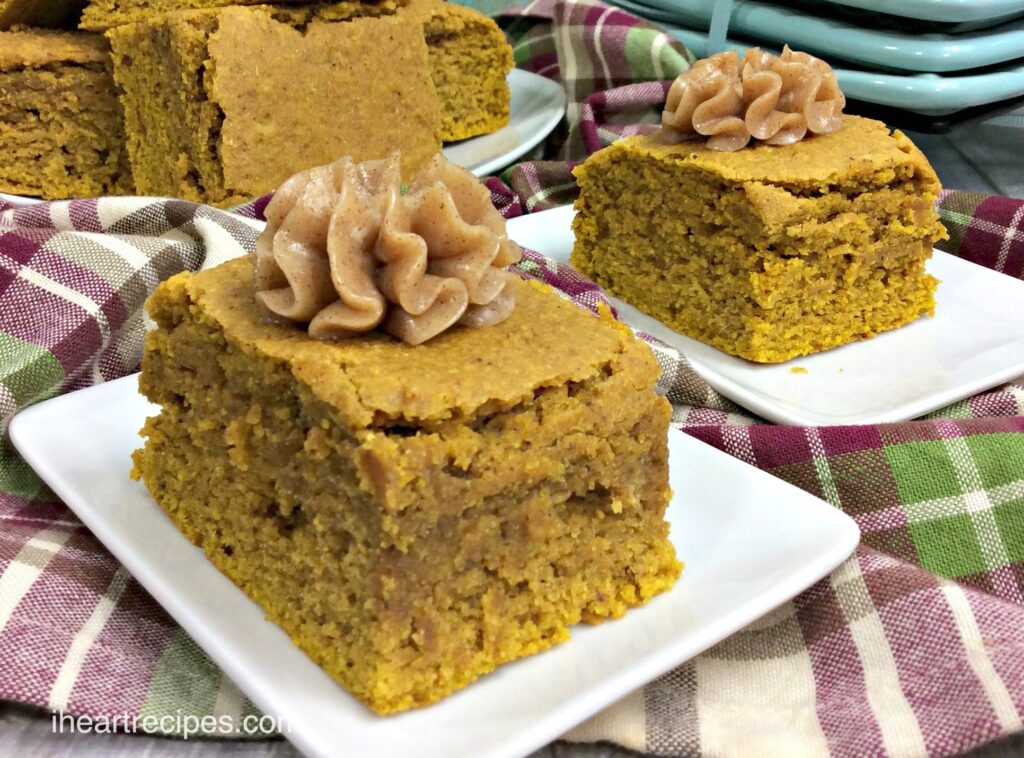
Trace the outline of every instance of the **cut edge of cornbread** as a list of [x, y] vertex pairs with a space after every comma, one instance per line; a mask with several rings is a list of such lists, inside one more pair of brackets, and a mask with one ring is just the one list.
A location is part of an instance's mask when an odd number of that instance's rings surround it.
[[424, 15], [424, 32], [429, 52], [432, 76], [441, 104], [441, 136], [444, 141], [456, 141], [494, 132], [508, 124], [510, 115], [510, 92], [506, 77], [514, 66], [512, 50], [503, 33], [494, 21], [473, 9], [446, 2], [412, 0], [409, 8]]
[[775, 363], [869, 337], [933, 313], [936, 280], [924, 271], [934, 243], [946, 234], [933, 205], [939, 189], [938, 179], [920, 152], [900, 131], [891, 134], [882, 123], [847, 115], [842, 130], [783, 147], [759, 146], [731, 153], [713, 152], [699, 143], [667, 145], [658, 134], [624, 139], [593, 155], [575, 171], [581, 189], [574, 226], [576, 242], [570, 259], [575, 267], [614, 294], [684, 334], [751, 361]]
[[106, 32], [112, 49], [114, 75], [124, 109], [128, 151], [135, 183], [140, 193], [176, 197], [188, 200], [230, 203], [245, 200], [224, 192], [217, 140], [224, 114], [206, 95], [209, 73], [206, 69], [207, 39], [217, 26], [213, 14], [184, 12], [167, 24], [130, 23]]
[[121, 108], [114, 91], [107, 46], [102, 36], [79, 32], [37, 29], [0, 32], [0, 147], [6, 157], [0, 175], [0, 191], [52, 200], [129, 193], [132, 189], [127, 160]]

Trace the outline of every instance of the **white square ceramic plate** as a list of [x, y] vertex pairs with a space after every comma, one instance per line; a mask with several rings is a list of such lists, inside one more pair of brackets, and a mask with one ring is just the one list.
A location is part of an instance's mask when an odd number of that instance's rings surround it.
[[[936, 250], [927, 270], [942, 282], [937, 290], [935, 318], [925, 318], [869, 339], [779, 364], [757, 364], [730, 355], [678, 333], [622, 301], [611, 298], [622, 321], [656, 337], [683, 353], [697, 372], [717, 391], [764, 418], [782, 424], [818, 426], [891, 422], [914, 418], [1024, 374], [1024, 282]], [[563, 263], [568, 263], [573, 241], [571, 205], [510, 220], [509, 235], [522, 245]], [[793, 373], [797, 366], [807, 373]]]
[[672, 490], [676, 493], [668, 511], [674, 544], [688, 566], [676, 587], [619, 620], [592, 627], [575, 627], [572, 640], [547, 652], [509, 664], [432, 707], [389, 717], [376, 717], [327, 677], [172, 525], [141, 484], [129, 480], [130, 454], [140, 443], [137, 431], [154, 408], [137, 393], [137, 377], [129, 377], [43, 402], [19, 414], [10, 425], [12, 440], [28, 462], [124, 565], [261, 708], [291, 726], [287, 738], [310, 756], [517, 756], [544, 745], [605, 706], [751, 622], [822, 577], [851, 553], [860, 536], [852, 519], [803, 491], [675, 430], [669, 436]]

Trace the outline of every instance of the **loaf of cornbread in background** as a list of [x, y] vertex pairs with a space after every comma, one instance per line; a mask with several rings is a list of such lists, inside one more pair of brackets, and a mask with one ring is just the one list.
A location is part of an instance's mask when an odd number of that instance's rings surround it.
[[111, 76], [109, 50], [103, 36], [77, 32], [29, 30], [0, 32], [0, 173], [0, 191], [49, 199], [129, 193], [132, 188], [125, 149], [122, 115]]
[[924, 271], [934, 243], [945, 233], [933, 205], [940, 187], [933, 169], [905, 135], [873, 120], [846, 115], [840, 130], [782, 146], [760, 145], [731, 152], [716, 152], [700, 141], [666, 145], [662, 133], [625, 139], [591, 156], [576, 172], [579, 189], [572, 265], [619, 297], [680, 332], [751, 361], [774, 363], [868, 337], [933, 312], [936, 281]]
[[[304, 3], [303, 14], [324, 20], [370, 15], [410, 15], [422, 24], [428, 48], [431, 72], [440, 102], [441, 116], [441, 140], [457, 140], [492, 132], [509, 123], [509, 95], [506, 77], [513, 66], [512, 52], [502, 32], [493, 20], [475, 10], [440, 0], [377, 0], [370, 2], [347, 1], [343, 2]], [[86, 8], [82, 21], [82, 28], [101, 31], [127, 23], [142, 21], [151, 22], [163, 12], [194, 8], [215, 8], [230, 5], [291, 4], [286, 0], [165, 0], [92, 0]]]
[[87, 0], [0, 0], [0, 30], [7, 30], [16, 26], [20, 26], [74, 29]]
[[252, 262], [242, 258], [205, 273], [179, 275], [160, 285], [147, 306], [160, 328], [148, 336], [140, 387], [163, 410], [145, 424], [146, 446], [135, 454], [136, 472], [171, 519], [319, 665], [373, 709], [384, 714], [429, 704], [507, 661], [545, 649], [569, 637], [569, 625], [615, 617], [672, 585], [681, 570], [666, 532], [668, 403], [652, 391], [659, 369], [649, 349], [610, 317], [596, 318], [537, 284], [514, 279], [517, 306], [507, 320], [484, 329], [455, 328], [414, 347], [377, 332], [338, 341], [316, 341], [302, 329], [268, 322], [254, 298]]
[[358, 160], [384, 157], [399, 148], [403, 155], [403, 170], [414, 171], [440, 149], [438, 103], [427, 64], [427, 51], [420, 25], [415, 20], [390, 16], [360, 17], [389, 11], [387, 4], [340, 3], [331, 5], [335, 20], [325, 21], [325, 10], [269, 6], [174, 12], [110, 30], [115, 80], [121, 89], [133, 175], [138, 191], [227, 206], [270, 191], [294, 172], [350, 154]]

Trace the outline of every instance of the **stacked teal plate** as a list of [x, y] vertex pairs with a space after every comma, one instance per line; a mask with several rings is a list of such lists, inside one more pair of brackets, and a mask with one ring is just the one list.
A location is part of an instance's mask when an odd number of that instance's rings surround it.
[[[884, 2], [887, 12], [908, 14], [893, 24], [893, 17], [864, 10], [879, 10], [883, 0], [834, 0], [842, 5], [862, 9], [853, 13], [836, 13], [830, 18], [804, 11], [802, 6], [790, 6], [754, 0], [734, 0], [729, 17], [727, 47], [740, 49], [757, 44], [767, 49], [779, 49], [784, 44], [822, 56], [831, 62], [848, 97], [883, 106], [905, 109], [930, 116], [944, 116], [969, 108], [989, 105], [1024, 96], [1024, 18], [1005, 21], [1006, 16], [1024, 13], [1024, 0], [959, 0], [902, 0], [898, 3]], [[708, 53], [708, 36], [715, 0], [612, 0], [615, 4], [665, 27], [700, 57]], [[936, 31], [936, 20], [980, 23], [1004, 20], [988, 28], [953, 33]], [[914, 22], [909, 15], [931, 12], [931, 18]], [[820, 2], [813, 6], [820, 13], [825, 7], [835, 7]], [[916, 24], [923, 24], [928, 33], [915, 33]], [[854, 19], [875, 24], [871, 27], [856, 25]], [[950, 11], [937, 19], [943, 7]]]
[[876, 13], [884, 13], [914, 19], [953, 24], [959, 29], [989, 24], [1024, 14], [1024, 3], [1019, 0], [897, 0], [831, 0], [833, 3]]

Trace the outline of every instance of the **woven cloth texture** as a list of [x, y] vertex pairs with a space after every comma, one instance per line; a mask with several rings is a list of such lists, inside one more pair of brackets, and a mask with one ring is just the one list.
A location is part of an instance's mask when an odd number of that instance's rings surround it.
[[[803, 488], [852, 515], [862, 530], [864, 543], [844, 565], [789, 603], [572, 730], [568, 740], [606, 740], [660, 755], [950, 755], [1021, 730], [1024, 703], [1024, 377], [911, 422], [872, 426], [805, 428], [775, 426], [753, 417], [711, 389], [676, 350], [651, 342], [663, 370], [658, 389], [672, 401], [676, 425], [715, 447]], [[265, 198], [233, 214], [173, 199], [109, 198], [0, 209], [0, 525], [0, 698], [100, 718], [177, 716], [242, 716], [256, 709], [23, 463], [7, 442], [6, 430], [13, 413], [35, 402], [136, 371], [146, 324], [141, 305], [158, 281], [180, 270], [204, 268], [254, 248]], [[570, 104], [568, 121], [525, 162], [488, 181], [495, 204], [507, 218], [571, 201], [576, 189], [569, 169], [580, 159], [618, 137], [654, 128], [667, 85], [692, 59], [676, 41], [636, 17], [597, 2], [540, 0], [504, 19], [520, 66], [563, 82]], [[945, 250], [1013, 277], [1024, 278], [1024, 201], [952, 191], [939, 198], [939, 211], [950, 232]], [[518, 271], [556, 286], [585, 308], [604, 300], [601, 290], [567, 268], [528, 251]]]

